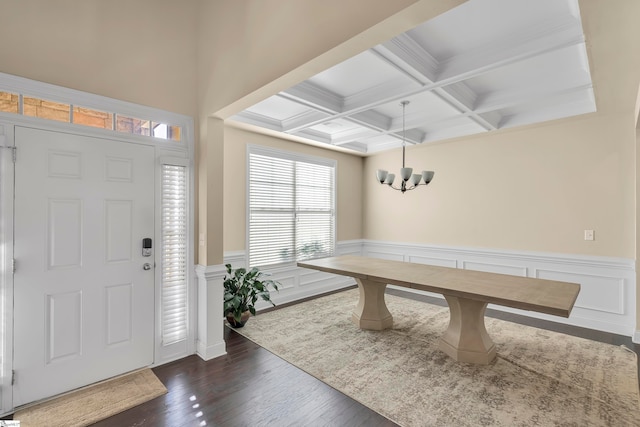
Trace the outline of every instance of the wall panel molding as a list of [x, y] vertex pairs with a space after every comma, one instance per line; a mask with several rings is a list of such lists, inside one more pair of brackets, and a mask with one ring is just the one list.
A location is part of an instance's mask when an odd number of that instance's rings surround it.
[[[309, 297], [355, 285], [355, 280], [349, 277], [330, 274], [312, 270], [300, 268], [293, 263], [260, 269], [271, 277], [282, 284], [279, 291], [271, 293], [271, 299], [277, 305], [292, 302]], [[337, 242], [336, 255], [361, 255], [363, 242], [359, 240]], [[233, 268], [246, 267], [246, 251], [231, 251], [224, 254], [224, 264], [231, 264]], [[271, 307], [269, 303], [259, 300], [255, 309], [260, 310]]]
[[[337, 255], [360, 255], [384, 259], [412, 262], [440, 266], [580, 283], [581, 291], [570, 317], [566, 318], [490, 304], [490, 308], [537, 318], [633, 337], [635, 341], [640, 341], [640, 333], [636, 329], [636, 294], [635, 263], [632, 259], [565, 254], [544, 253], [480, 248], [453, 247], [364, 240], [338, 242]], [[351, 278], [300, 268], [292, 264], [264, 270], [284, 284], [282, 291], [271, 294], [276, 305], [355, 285], [355, 281]], [[244, 265], [246, 258], [243, 251], [225, 253], [225, 263], [232, 263], [235, 267]], [[442, 295], [403, 288], [402, 290], [443, 298]], [[257, 309], [267, 308], [269, 304], [263, 303]]]
[[[633, 336], [636, 329], [636, 294], [635, 263], [632, 259], [568, 254], [560, 254], [477, 248], [453, 247], [364, 240], [362, 254], [366, 256], [443, 266], [538, 278], [580, 283], [581, 290], [570, 317], [565, 318], [489, 304], [489, 308], [557, 322], [629, 336]], [[433, 296], [442, 298], [440, 294], [425, 293]]]

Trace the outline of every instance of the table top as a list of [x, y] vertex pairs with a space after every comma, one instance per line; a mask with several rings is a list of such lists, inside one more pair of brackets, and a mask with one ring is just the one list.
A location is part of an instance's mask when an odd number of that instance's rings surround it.
[[298, 266], [375, 282], [395, 285], [457, 297], [483, 301], [525, 310], [534, 311], [565, 317], [569, 316], [580, 290], [580, 284], [565, 282], [493, 273], [381, 259], [348, 255], [298, 262]]

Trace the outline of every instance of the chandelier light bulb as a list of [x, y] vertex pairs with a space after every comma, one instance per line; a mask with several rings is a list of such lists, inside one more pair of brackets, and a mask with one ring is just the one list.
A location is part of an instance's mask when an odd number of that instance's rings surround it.
[[378, 169], [377, 172], [377, 179], [382, 185], [385, 181], [388, 173], [388, 171], [380, 169]]

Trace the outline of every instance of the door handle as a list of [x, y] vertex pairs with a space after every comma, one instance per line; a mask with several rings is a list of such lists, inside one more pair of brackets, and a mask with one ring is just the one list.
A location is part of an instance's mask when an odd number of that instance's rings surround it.
[[143, 269], [146, 270], [150, 270], [151, 268], [151, 267], [150, 263], [144, 263], [143, 265]]

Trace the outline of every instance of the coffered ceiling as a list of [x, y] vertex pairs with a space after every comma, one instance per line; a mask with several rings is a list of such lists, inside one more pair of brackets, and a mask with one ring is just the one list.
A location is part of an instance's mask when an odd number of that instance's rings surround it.
[[404, 135], [407, 144], [421, 144], [593, 112], [596, 108], [580, 14], [577, 0], [471, 0], [443, 14], [264, 100], [230, 118], [235, 121], [366, 154], [401, 147], [403, 138], [402, 100], [407, 100]]

